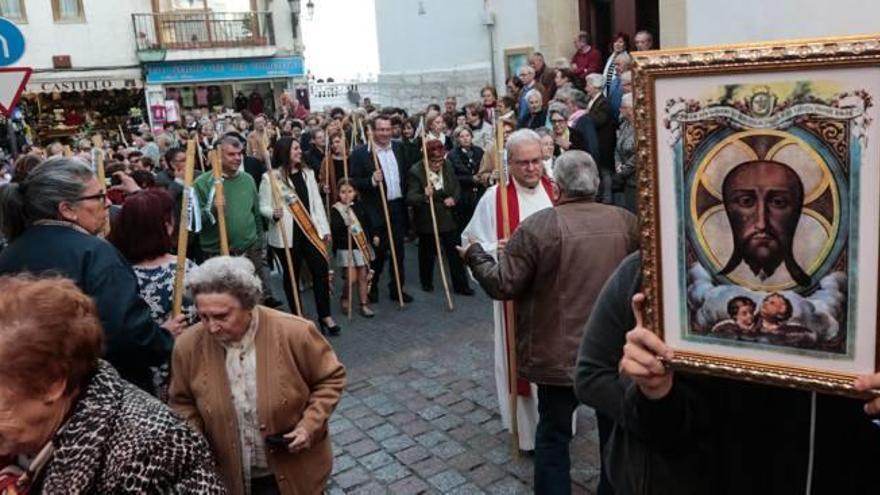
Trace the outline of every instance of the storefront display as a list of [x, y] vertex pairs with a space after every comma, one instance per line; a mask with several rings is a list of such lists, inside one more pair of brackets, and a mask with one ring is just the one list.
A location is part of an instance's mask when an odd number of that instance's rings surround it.
[[77, 135], [101, 132], [107, 139], [117, 139], [119, 129], [130, 132], [143, 122], [142, 116], [145, 111], [143, 81], [139, 69], [117, 69], [101, 71], [54, 71], [34, 74], [27, 84], [21, 107], [26, 122], [32, 129], [32, 138], [37, 143], [46, 143], [57, 140], [67, 142]]
[[[230, 110], [241, 113], [246, 112], [256, 115], [262, 113], [274, 115], [279, 105], [281, 95], [292, 87], [292, 81], [304, 75], [302, 57], [275, 57], [269, 58], [154, 63], [145, 64], [148, 104], [151, 108], [172, 101], [177, 103], [181, 111], [205, 108], [212, 112], [221, 113]], [[151, 123], [153, 127], [162, 126], [154, 119]]]

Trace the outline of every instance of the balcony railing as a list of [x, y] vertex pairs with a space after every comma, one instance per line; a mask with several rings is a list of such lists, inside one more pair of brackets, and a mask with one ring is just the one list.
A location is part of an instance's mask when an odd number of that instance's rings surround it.
[[194, 49], [273, 46], [275, 44], [271, 12], [233, 12], [187, 11], [181, 12], [150, 14], [133, 14], [132, 17], [138, 51], [169, 49]]

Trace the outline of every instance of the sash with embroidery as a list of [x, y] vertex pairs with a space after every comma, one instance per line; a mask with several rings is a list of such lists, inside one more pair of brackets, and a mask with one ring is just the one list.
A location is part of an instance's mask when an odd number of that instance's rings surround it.
[[329, 254], [326, 246], [315, 226], [310, 214], [292, 187], [286, 187], [283, 193], [283, 199], [290, 211], [296, 224], [306, 236], [309, 241], [322, 255], [325, 259], [329, 261]]
[[[511, 236], [520, 223], [519, 207], [516, 187], [512, 180], [509, 180], [506, 189], [508, 208], [508, 219], [509, 229]], [[499, 184], [496, 190], [496, 233], [498, 239], [503, 239], [504, 235], [501, 202], [502, 186]], [[529, 397], [531, 393], [529, 382], [519, 377], [515, 386], [517, 395], [525, 397]], [[553, 198], [552, 186], [550, 180], [545, 176], [541, 176], [541, 185], [545, 190], [549, 198]], [[503, 301], [502, 304], [507, 305], [511, 305], [514, 309], [513, 313], [516, 314], [516, 309], [512, 301]], [[509, 324], [505, 318], [504, 323], [505, 327]], [[511, 388], [515, 385], [511, 384]]]
[[352, 208], [341, 203], [337, 202], [333, 206], [340, 214], [344, 221], [346, 227], [350, 227], [350, 231], [357, 249], [361, 252], [367, 262], [375, 260], [375, 255], [369, 240], [356, 215]]

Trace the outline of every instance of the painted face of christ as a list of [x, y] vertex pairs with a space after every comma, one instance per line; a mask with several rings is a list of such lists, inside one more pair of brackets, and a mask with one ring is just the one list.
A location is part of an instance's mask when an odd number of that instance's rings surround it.
[[783, 262], [793, 278], [798, 284], [805, 286], [810, 285], [810, 278], [794, 259], [792, 247], [796, 228], [800, 217], [804, 195], [803, 186], [799, 177], [788, 165], [763, 159], [739, 164], [728, 173], [724, 180], [722, 188], [723, 203], [732, 229], [734, 249], [730, 259], [720, 273], [726, 274], [733, 270], [742, 262], [746, 263], [753, 274], [759, 277], [768, 277], [774, 274]]

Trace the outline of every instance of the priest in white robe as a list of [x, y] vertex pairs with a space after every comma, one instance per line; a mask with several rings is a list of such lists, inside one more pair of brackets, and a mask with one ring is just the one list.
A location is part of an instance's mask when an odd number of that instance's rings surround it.
[[[553, 206], [551, 183], [543, 175], [543, 161], [539, 136], [533, 130], [523, 129], [511, 134], [505, 146], [508, 160], [507, 167], [510, 179], [507, 192], [510, 230], [512, 234], [518, 224], [533, 213]], [[501, 229], [499, 200], [500, 192], [497, 185], [489, 187], [481, 198], [471, 220], [462, 233], [462, 247], [474, 242], [480, 243], [484, 250], [496, 258]], [[494, 356], [496, 387], [502, 423], [506, 429], [511, 430], [511, 413], [509, 403], [509, 393], [511, 389], [508, 378], [507, 347], [504, 328], [504, 302], [494, 301]], [[537, 397], [537, 387], [529, 382], [526, 391], [522, 383], [514, 385], [514, 390], [518, 389], [517, 402], [517, 419], [520, 450], [531, 451], [535, 446], [535, 436], [538, 420]]]

